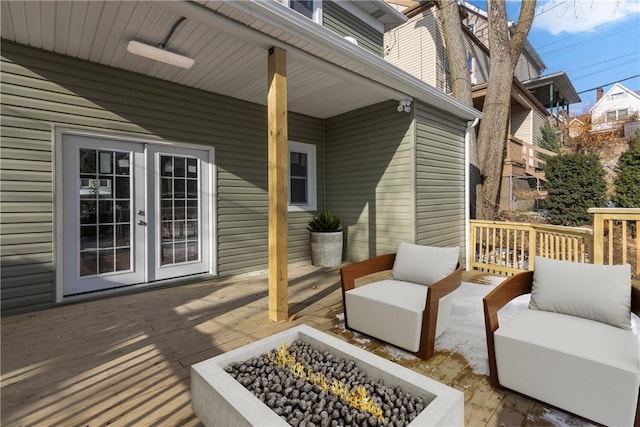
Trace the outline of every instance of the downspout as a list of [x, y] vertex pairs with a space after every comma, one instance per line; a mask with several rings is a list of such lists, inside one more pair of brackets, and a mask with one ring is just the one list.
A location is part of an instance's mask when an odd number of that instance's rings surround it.
[[465, 268], [468, 272], [470, 269], [470, 253], [471, 255], [470, 246], [470, 165], [471, 149], [470, 145], [471, 143], [470, 132], [476, 127], [479, 122], [480, 118], [476, 118], [472, 121], [469, 121], [465, 130], [465, 180], [464, 178], [465, 186], [465, 238], [466, 262]]

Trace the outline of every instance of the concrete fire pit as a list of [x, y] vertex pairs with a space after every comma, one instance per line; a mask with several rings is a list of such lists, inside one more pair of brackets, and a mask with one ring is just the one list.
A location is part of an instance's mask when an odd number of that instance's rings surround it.
[[239, 426], [243, 425], [266, 426], [288, 426], [286, 422], [226, 372], [223, 369], [232, 362], [240, 362], [276, 349], [284, 343], [290, 345], [297, 339], [303, 340], [320, 350], [327, 350], [339, 357], [353, 361], [373, 379], [382, 379], [386, 385], [400, 386], [404, 391], [420, 396], [431, 403], [411, 422], [410, 426], [464, 426], [464, 396], [461, 392], [373, 354], [305, 325], [301, 325], [296, 327], [193, 365], [191, 371], [192, 408], [205, 426]]

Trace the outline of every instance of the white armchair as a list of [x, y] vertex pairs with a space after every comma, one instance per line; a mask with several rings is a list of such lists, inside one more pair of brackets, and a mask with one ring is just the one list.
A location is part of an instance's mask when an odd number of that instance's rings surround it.
[[[492, 386], [510, 389], [599, 423], [614, 426], [639, 426], [638, 401], [640, 382], [640, 353], [637, 339], [631, 329], [630, 313], [640, 313], [640, 291], [631, 286], [630, 266], [607, 266], [551, 260], [536, 256], [534, 271], [517, 274], [506, 280], [484, 298], [485, 323], [490, 369], [490, 382]], [[531, 301], [528, 309], [514, 316], [502, 325], [498, 324], [498, 311], [512, 299], [531, 292]]]
[[[396, 254], [381, 255], [346, 267], [341, 270], [343, 303], [346, 327], [379, 339], [409, 351], [426, 360], [433, 356], [435, 339], [447, 328], [451, 306], [451, 292], [460, 286], [463, 270], [458, 261], [459, 247], [443, 248], [415, 245], [402, 242]], [[384, 270], [392, 270], [391, 278], [355, 288], [355, 279]]]

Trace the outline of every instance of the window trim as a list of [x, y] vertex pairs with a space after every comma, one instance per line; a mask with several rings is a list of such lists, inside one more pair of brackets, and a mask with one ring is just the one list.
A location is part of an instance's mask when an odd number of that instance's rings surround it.
[[[289, 212], [304, 212], [317, 210], [317, 167], [316, 146], [311, 144], [288, 140], [287, 181], [287, 203]], [[307, 186], [308, 204], [291, 204], [291, 193], [290, 184], [291, 180], [290, 165], [291, 151], [306, 154], [308, 166]]]
[[[627, 108], [620, 108], [622, 109], [609, 110], [606, 114], [606, 120], [609, 121], [617, 121], [626, 119], [630, 116], [629, 113], [629, 109]], [[624, 112], [624, 115], [620, 114]]]
[[[323, 13], [322, 0], [311, 0], [313, 3], [312, 21], [320, 25], [324, 24], [323, 23]], [[292, 7], [291, 2], [295, 0], [284, 0], [284, 5], [289, 8], [295, 11]], [[302, 14], [301, 15], [308, 19], [309, 18]]]

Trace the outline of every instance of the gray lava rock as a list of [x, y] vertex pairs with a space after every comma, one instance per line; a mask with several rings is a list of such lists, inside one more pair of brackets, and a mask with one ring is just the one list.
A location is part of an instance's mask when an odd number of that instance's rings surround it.
[[414, 419], [428, 404], [422, 397], [405, 392], [399, 387], [386, 387], [383, 381], [370, 379], [352, 360], [345, 360], [326, 351], [319, 351], [307, 343], [298, 340], [291, 345], [289, 350], [306, 369], [311, 367], [313, 372], [325, 374], [328, 385], [336, 379], [352, 387], [363, 385], [374, 401], [382, 408], [385, 418], [383, 422], [374, 416], [351, 407], [336, 396], [296, 376], [286, 368], [275, 365], [265, 355], [249, 359], [243, 362], [233, 362], [223, 369], [284, 419], [292, 426], [316, 427], [345, 426], [372, 427], [381, 425], [395, 427], [404, 427]]

